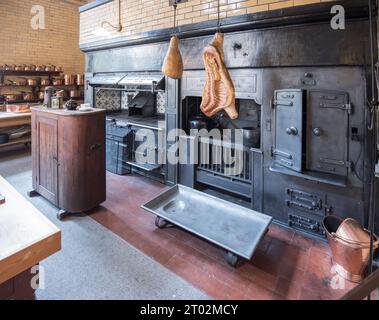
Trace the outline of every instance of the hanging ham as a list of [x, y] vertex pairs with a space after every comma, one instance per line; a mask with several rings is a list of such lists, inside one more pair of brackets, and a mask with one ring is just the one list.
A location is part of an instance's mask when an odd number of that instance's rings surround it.
[[163, 74], [171, 78], [175, 79], [179, 79], [182, 77], [183, 71], [183, 66], [182, 57], [179, 48], [179, 43], [180, 41], [178, 37], [174, 36], [171, 39], [168, 51], [163, 63], [162, 70]]
[[235, 90], [233, 82], [224, 62], [224, 54], [223, 47], [224, 35], [221, 33], [216, 33], [211, 43], [204, 49], [203, 58], [207, 74], [207, 78], [202, 97], [201, 110], [206, 116], [210, 117], [223, 110], [227, 113], [230, 118], [234, 119], [238, 118], [238, 114], [235, 103]]

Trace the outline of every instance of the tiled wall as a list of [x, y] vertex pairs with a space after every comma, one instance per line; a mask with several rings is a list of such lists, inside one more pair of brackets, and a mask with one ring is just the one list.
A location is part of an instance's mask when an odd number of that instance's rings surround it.
[[[172, 27], [173, 23], [173, 9], [169, 5], [169, 0], [121, 0], [121, 19], [123, 27], [121, 34], [106, 26], [109, 33], [108, 35], [96, 35], [95, 30], [100, 27], [102, 21], [108, 21], [114, 25], [118, 25], [118, 1], [113, 1], [87, 11], [81, 12], [80, 25], [80, 43], [86, 43], [110, 38], [121, 35], [126, 36], [159, 29]], [[332, 1], [333, 0], [220, 0], [221, 18], [289, 7]], [[189, 24], [212, 20], [217, 18], [217, 1], [213, 0], [188, 0], [190, 1], [178, 5], [178, 9], [177, 16], [179, 25]]]
[[[0, 0], [0, 65], [5, 64], [29, 64], [44, 65], [48, 64], [59, 65], [68, 73], [83, 73], [84, 69], [84, 55], [79, 48], [79, 15], [78, 11], [79, 3], [77, 0], [68, 2], [57, 0]], [[45, 30], [34, 30], [31, 26], [31, 9], [33, 5], [39, 5], [45, 7]]]
[[[106, 90], [99, 90], [95, 95], [95, 102], [96, 108], [104, 109], [108, 111], [113, 111], [122, 109], [127, 110], [129, 102], [137, 95], [137, 92], [125, 92]], [[166, 101], [164, 93], [158, 91], [156, 98], [156, 112], [159, 114], [164, 114], [166, 109]]]

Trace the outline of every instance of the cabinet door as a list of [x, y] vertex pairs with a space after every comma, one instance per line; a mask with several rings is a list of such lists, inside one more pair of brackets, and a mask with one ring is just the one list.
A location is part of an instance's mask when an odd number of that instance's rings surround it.
[[347, 93], [324, 90], [312, 90], [308, 92], [307, 149], [307, 169], [309, 170], [335, 174], [345, 176], [347, 175], [349, 163], [348, 160], [348, 139], [349, 117], [351, 110]]
[[57, 141], [58, 123], [56, 119], [39, 115], [35, 116], [35, 135], [33, 141], [33, 151], [35, 179], [35, 187], [36, 191], [54, 204], [58, 206], [58, 199], [57, 195], [58, 189], [58, 183], [57, 179], [58, 175], [58, 145]]
[[304, 148], [303, 137], [304, 105], [304, 92], [299, 89], [290, 89], [288, 90], [279, 90], [275, 91], [274, 108], [275, 106], [275, 145], [272, 152], [273, 153], [273, 157], [277, 163], [283, 166], [296, 171], [301, 172], [302, 168]]

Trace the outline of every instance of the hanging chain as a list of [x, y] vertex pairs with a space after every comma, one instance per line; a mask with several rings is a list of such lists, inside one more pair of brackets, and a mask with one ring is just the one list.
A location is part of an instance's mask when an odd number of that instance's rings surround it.
[[221, 25], [220, 10], [220, 0], [217, 0], [217, 32], [219, 33], [221, 30]]
[[174, 10], [174, 21], [173, 30], [173, 34], [175, 35], [177, 34], [176, 29], [176, 25], [177, 9], [177, 0], [175, 0], [173, 4]]

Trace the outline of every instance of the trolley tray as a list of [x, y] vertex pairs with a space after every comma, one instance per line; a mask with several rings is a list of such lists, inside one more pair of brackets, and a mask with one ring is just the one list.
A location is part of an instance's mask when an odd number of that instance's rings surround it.
[[146, 210], [171, 223], [197, 235], [239, 256], [250, 260], [258, 244], [265, 234], [272, 220], [272, 217], [240, 206], [204, 193], [191, 188], [180, 185], [176, 185], [158, 196], [141, 207]]

